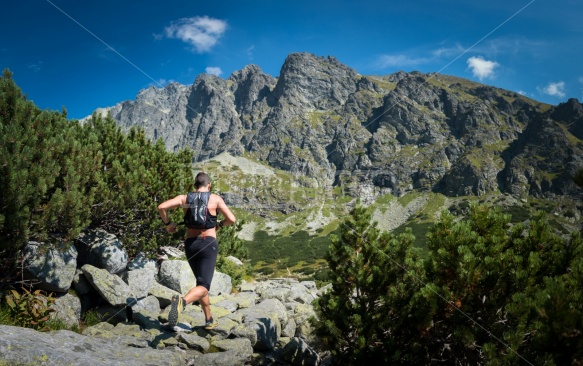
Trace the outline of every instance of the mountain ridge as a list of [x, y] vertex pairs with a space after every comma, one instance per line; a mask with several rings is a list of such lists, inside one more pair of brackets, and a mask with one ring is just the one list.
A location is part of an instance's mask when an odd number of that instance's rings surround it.
[[306, 53], [293, 53], [285, 60], [278, 78], [263, 73], [258, 65], [248, 65], [225, 79], [206, 74], [199, 75], [191, 86], [174, 83], [160, 89], [153, 87], [140, 91], [135, 101], [125, 101], [104, 110], [125, 129], [140, 126], [153, 141], [161, 137], [170, 151], [188, 147], [194, 149], [194, 162], [201, 162], [225, 152], [237, 156], [246, 154], [274, 168], [310, 178], [313, 185], [330, 187], [360, 184], [374, 187], [379, 196], [388, 193], [398, 196], [415, 191], [442, 193], [447, 196], [484, 195], [492, 193], [505, 193], [514, 196], [551, 197], [558, 194], [581, 198], [581, 193], [570, 178], [583, 163], [583, 107], [575, 98], [555, 106], [540, 103], [516, 93], [447, 75], [398, 72], [384, 76], [362, 76], [333, 57], [320, 57]]

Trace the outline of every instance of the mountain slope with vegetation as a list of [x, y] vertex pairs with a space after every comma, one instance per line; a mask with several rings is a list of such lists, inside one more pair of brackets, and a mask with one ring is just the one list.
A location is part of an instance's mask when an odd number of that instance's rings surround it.
[[[139, 125], [150, 139], [163, 139], [167, 149], [174, 152], [187, 146], [194, 151], [195, 169], [210, 171], [229, 203], [248, 219], [241, 236], [250, 241], [251, 257], [263, 262], [259, 249], [253, 250], [253, 242], [262, 241], [260, 248], [274, 248], [274, 241], [281, 236], [290, 238], [282, 252], [290, 254], [296, 247], [313, 241], [326, 246], [321, 238], [338, 229], [339, 219], [346, 215], [357, 200], [376, 210], [374, 217], [384, 230], [403, 230], [404, 225], [415, 227], [418, 245], [423, 245], [424, 235], [443, 209], [462, 212], [472, 200], [501, 205], [518, 222], [541, 208], [549, 214], [558, 230], [566, 232], [580, 226], [582, 192], [571, 179], [583, 165], [583, 107], [575, 98], [556, 106], [540, 103], [516, 93], [447, 75], [398, 72], [383, 76], [363, 76], [332, 57], [320, 57], [306, 53], [293, 53], [285, 60], [278, 77], [267, 76], [257, 65], [250, 65], [224, 79], [210, 75], [200, 75], [191, 86], [174, 83], [160, 89], [152, 87], [140, 92], [135, 101], [126, 101], [99, 111], [108, 114], [125, 130]], [[299, 261], [278, 261], [272, 258], [270, 269], [284, 275]], [[310, 263], [295, 268], [307, 272]]]

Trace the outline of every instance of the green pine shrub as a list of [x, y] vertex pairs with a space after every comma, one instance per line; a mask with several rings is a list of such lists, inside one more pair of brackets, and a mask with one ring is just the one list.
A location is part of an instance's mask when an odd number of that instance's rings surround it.
[[[94, 116], [84, 124], [74, 120], [67, 120], [66, 112], [42, 111], [26, 98], [15, 84], [9, 71], [5, 70], [0, 82], [0, 253], [2, 258], [15, 258], [18, 252], [28, 240], [45, 241], [54, 236], [63, 241], [72, 240], [83, 230], [89, 227], [99, 227], [119, 237], [131, 256], [139, 251], [153, 252], [161, 245], [166, 245], [172, 240], [163, 229], [157, 211], [157, 206], [160, 202], [192, 189], [193, 179], [191, 168], [192, 152], [186, 149], [176, 153], [167, 152], [162, 141], [150, 142], [141, 129], [131, 129], [125, 134], [113, 119]], [[174, 213], [173, 221], [181, 221], [180, 213]]]
[[333, 240], [328, 259], [332, 290], [318, 300], [316, 308], [319, 320], [313, 322], [339, 364], [360, 364], [375, 359], [388, 364], [474, 364], [497, 365], [521, 364], [552, 365], [580, 364], [583, 360], [583, 244], [577, 232], [566, 238], [557, 235], [549, 224], [544, 213], [540, 211], [526, 223], [512, 224], [510, 215], [503, 214], [500, 209], [474, 205], [469, 206], [469, 216], [461, 220], [445, 211], [427, 236], [429, 254], [422, 259], [409, 247], [413, 239], [406, 233], [399, 237], [377, 232], [364, 208], [356, 208], [341, 227], [341, 236]]

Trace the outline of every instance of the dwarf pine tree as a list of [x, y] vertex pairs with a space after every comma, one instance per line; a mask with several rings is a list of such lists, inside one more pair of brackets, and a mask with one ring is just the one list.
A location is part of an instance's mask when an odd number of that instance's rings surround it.
[[[156, 206], [161, 202], [192, 189], [193, 179], [191, 168], [192, 155], [189, 149], [185, 149], [176, 154], [168, 153], [162, 140], [153, 143], [145, 137], [143, 130], [132, 128], [126, 135], [113, 119], [93, 116], [85, 127], [96, 136], [103, 157], [101, 162], [100, 173], [96, 178], [95, 202], [92, 206], [92, 225], [100, 227], [120, 237], [130, 252], [141, 250], [155, 250], [161, 243], [168, 244], [172, 239], [162, 229]], [[182, 222], [181, 213], [175, 210], [170, 218], [175, 222]]]
[[[427, 351], [434, 359], [447, 364], [564, 364], [563, 360], [576, 361], [581, 351], [581, 291], [573, 284], [580, 280], [580, 273], [572, 270], [581, 264], [581, 241], [576, 233], [569, 241], [554, 234], [542, 213], [532, 219], [528, 225], [509, 226], [510, 218], [501, 211], [472, 205], [469, 219], [456, 222], [450, 214], [444, 213], [439, 223], [434, 226], [428, 237], [429, 256], [426, 264], [427, 284], [423, 291], [425, 300], [431, 305], [432, 327], [427, 330]], [[558, 343], [568, 337], [574, 344], [570, 348]], [[547, 341], [546, 347], [541, 347], [542, 339]], [[549, 319], [558, 320], [549, 326]], [[567, 317], [574, 321], [566, 322]]]
[[[316, 331], [333, 353], [336, 363], [352, 365], [370, 361], [379, 364], [388, 364], [403, 359], [400, 350], [406, 348], [419, 349], [414, 343], [418, 336], [418, 328], [407, 323], [412, 319], [404, 319], [401, 314], [411, 312], [410, 306], [411, 299], [418, 285], [416, 278], [420, 275], [421, 267], [412, 247], [414, 238], [409, 232], [396, 237], [379, 231], [371, 221], [371, 215], [365, 208], [358, 206], [351, 211], [349, 217], [340, 225], [340, 236], [332, 238], [329, 253], [326, 259], [330, 268], [332, 289], [318, 299], [315, 309], [319, 320], [315, 322]], [[406, 355], [406, 362], [416, 362], [425, 359], [416, 355]]]
[[469, 217], [460, 220], [446, 211], [428, 233], [428, 252], [421, 263], [411, 247], [411, 238], [407, 234], [397, 237], [378, 232], [370, 222], [370, 216], [363, 208], [356, 208], [341, 226], [340, 237], [333, 239], [328, 259], [331, 273], [332, 289], [318, 300], [316, 330], [330, 348], [337, 364], [359, 364], [371, 361], [387, 364], [508, 365], [552, 365], [581, 364], [583, 358], [583, 244], [577, 231], [568, 238], [557, 235], [542, 212], [532, 217], [527, 224], [510, 225], [511, 218], [499, 209], [471, 205]]
[[[160, 202], [192, 189], [193, 177], [191, 170], [192, 154], [186, 149], [176, 153], [167, 152], [163, 141], [149, 142], [143, 131], [135, 128], [124, 134], [112, 119], [95, 117], [85, 124], [66, 119], [66, 113], [42, 111], [26, 98], [15, 84], [9, 71], [5, 70], [0, 82], [0, 236], [5, 257], [11, 257], [29, 240], [47, 241], [54, 240], [68, 241], [76, 237], [80, 231], [90, 227], [99, 227], [120, 237], [130, 255], [138, 251], [152, 251], [160, 244], [171, 240], [163, 229], [156, 208]], [[178, 212], [173, 219], [177, 222], [182, 218]]]
[[86, 209], [85, 204], [92, 203], [91, 188], [89, 183], [98, 169], [98, 163], [95, 158], [96, 153], [86, 141], [82, 141], [78, 123], [67, 121], [65, 113], [41, 111], [21, 93], [20, 89], [14, 84], [9, 71], [5, 70], [0, 82], [0, 191], [0, 214], [3, 218], [3, 223], [0, 228], [1, 236], [11, 247], [18, 248], [31, 237], [35, 239], [45, 240], [50, 232], [66, 238], [76, 236], [82, 227], [89, 223], [90, 211]]

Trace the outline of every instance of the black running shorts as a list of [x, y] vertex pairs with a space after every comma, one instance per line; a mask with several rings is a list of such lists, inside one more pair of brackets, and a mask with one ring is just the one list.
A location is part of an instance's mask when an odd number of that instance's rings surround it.
[[196, 279], [197, 286], [202, 286], [209, 290], [214, 273], [218, 251], [218, 243], [216, 239], [210, 236], [204, 237], [197, 237], [187, 238], [185, 241], [185, 252], [190, 266]]

